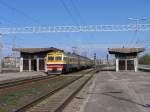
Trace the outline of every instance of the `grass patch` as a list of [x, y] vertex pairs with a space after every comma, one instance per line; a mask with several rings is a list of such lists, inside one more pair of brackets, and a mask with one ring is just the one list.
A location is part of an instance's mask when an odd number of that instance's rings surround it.
[[48, 83], [44, 83], [36, 87], [32, 88], [33, 87], [26, 88], [20, 91], [17, 91], [12, 93], [8, 93], [4, 95], [1, 95], [0, 98], [0, 112], [4, 112], [2, 111], [4, 107], [5, 109], [6, 107], [7, 106], [14, 106], [18, 103], [16, 102], [20, 100], [19, 99], [29, 96], [30, 96], [34, 94], [38, 93], [43, 90], [49, 88], [49, 84]]
[[64, 80], [59, 80], [55, 82], [48, 82], [40, 84], [35, 87], [30, 86], [26, 88], [23, 88], [20, 90], [8, 93], [4, 95], [0, 95], [0, 112], [6, 112], [6, 109], [11, 109], [16, 108], [18, 103], [24, 99], [36, 94], [40, 93], [44, 90], [52, 90], [52, 88], [58, 88], [58, 86], [61, 86], [64, 82], [65, 81], [66, 83], [71, 80], [66, 80], [67, 78], [62, 79]]

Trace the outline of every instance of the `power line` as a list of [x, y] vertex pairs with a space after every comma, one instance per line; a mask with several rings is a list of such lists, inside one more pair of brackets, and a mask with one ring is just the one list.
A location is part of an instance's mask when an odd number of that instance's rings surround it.
[[0, 3], [4, 5], [10, 9], [16, 12], [21, 15], [22, 15], [27, 18], [31, 21], [37, 24], [39, 24], [39, 22], [35, 19], [32, 17], [28, 15], [24, 12], [12, 6], [5, 1], [4, 0], [0, 0]]
[[[79, 25], [78, 22], [74, 17], [71, 11], [68, 7], [63, 0], [60, 0], [61, 3], [70, 17], [71, 17], [72, 21], [77, 25]], [[73, 2], [72, 3], [72, 4], [75, 10], [76, 10], [76, 8]]]
[[78, 25], [78, 22], [74, 19], [73, 15], [68, 7], [63, 0], [59, 0], [68, 14], [71, 18], [73, 22], [77, 25]]
[[[0, 20], [1, 19], [11, 24], [15, 25], [20, 26], [20, 25], [12, 21], [11, 21], [8, 19], [4, 17], [0, 16]], [[1, 22], [1, 24], [2, 24], [2, 23]]]
[[75, 11], [80, 20], [81, 23], [86, 24], [86, 23], [83, 19], [79, 11], [77, 6], [76, 5], [73, 0], [70, 0], [71, 3], [74, 8]]

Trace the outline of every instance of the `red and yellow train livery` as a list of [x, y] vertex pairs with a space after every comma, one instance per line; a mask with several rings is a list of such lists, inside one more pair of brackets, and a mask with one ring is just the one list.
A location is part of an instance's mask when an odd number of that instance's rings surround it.
[[62, 74], [64, 72], [68, 72], [73, 70], [77, 70], [90, 67], [93, 65], [93, 61], [90, 59], [86, 57], [81, 56], [73, 53], [67, 53], [59, 51], [55, 51], [57, 52], [51, 52], [47, 54], [46, 59], [46, 72], [49, 74]]

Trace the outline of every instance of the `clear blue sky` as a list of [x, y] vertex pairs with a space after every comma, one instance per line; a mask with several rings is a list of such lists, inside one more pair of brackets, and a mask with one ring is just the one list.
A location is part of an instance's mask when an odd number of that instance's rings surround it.
[[[69, 25], [74, 25], [78, 24], [82, 25], [91, 24], [95, 25], [100, 24], [125, 24], [134, 23], [134, 21], [128, 21], [128, 17], [138, 18], [145, 17], [148, 19], [142, 23], [150, 23], [150, 0], [72, 0], [64, 0], [61, 2], [63, 0], [0, 0], [0, 27], [12, 27], [35, 26], [46, 26]], [[130, 47], [133, 39], [134, 39], [134, 32], [94, 32], [92, 33], [88, 32], [86, 33], [56, 33], [34, 34], [28, 34], [6, 35], [3, 36], [3, 55], [7, 55], [11, 54], [10, 48], [12, 47], [12, 37], [16, 37], [15, 40], [15, 47], [50, 47], [52, 46], [67, 50], [71, 50], [71, 47], [75, 46], [79, 47], [83, 55], [86, 51], [91, 55], [97, 51], [98, 57], [102, 58], [106, 56], [107, 51], [107, 47], [120, 47], [124, 46], [126, 47]], [[138, 35], [139, 41], [141, 41], [149, 39], [149, 41], [143, 41], [146, 43], [140, 43], [140, 46], [144, 47], [148, 46], [146, 52], [150, 52], [149, 48], [150, 42], [150, 32], [145, 32], [143, 33], [139, 32]], [[67, 7], [68, 11], [64, 8]], [[65, 2], [65, 7], [63, 4]], [[73, 5], [72, 2], [73, 1]]]

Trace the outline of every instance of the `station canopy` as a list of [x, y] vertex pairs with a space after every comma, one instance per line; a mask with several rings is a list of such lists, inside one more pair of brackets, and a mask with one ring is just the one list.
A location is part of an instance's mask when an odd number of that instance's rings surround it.
[[112, 54], [124, 54], [137, 53], [143, 52], [145, 49], [143, 48], [108, 48], [109, 53]]
[[63, 50], [52, 47], [48, 48], [12, 48], [12, 51], [16, 51], [24, 53], [34, 53], [47, 52], [59, 51], [64, 52]]

